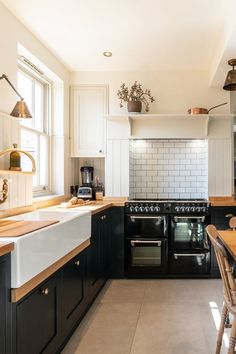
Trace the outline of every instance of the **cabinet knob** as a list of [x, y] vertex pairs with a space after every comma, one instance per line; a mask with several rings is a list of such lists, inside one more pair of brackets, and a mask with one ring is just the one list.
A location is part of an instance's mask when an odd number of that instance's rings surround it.
[[107, 216], [105, 214], [103, 218], [106, 219]]
[[101, 149], [100, 148], [99, 153], [102, 153], [104, 151]]
[[41, 290], [42, 295], [48, 295], [49, 293], [49, 289], [47, 288]]
[[226, 214], [225, 217], [229, 219], [230, 218], [234, 217], [234, 215], [230, 213], [228, 214]]
[[75, 265], [78, 266], [80, 265], [80, 260], [76, 261], [75, 260]]

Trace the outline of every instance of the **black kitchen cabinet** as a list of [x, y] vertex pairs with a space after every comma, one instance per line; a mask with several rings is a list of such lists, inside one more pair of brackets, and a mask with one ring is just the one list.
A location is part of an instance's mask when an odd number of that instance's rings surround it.
[[111, 226], [112, 230], [111, 234], [110, 247], [109, 255], [110, 259], [109, 264], [109, 278], [124, 278], [124, 207], [113, 207], [111, 210]]
[[11, 326], [10, 317], [11, 319], [10, 312], [11, 308], [10, 297], [10, 254], [8, 254], [0, 257], [0, 354], [7, 354], [11, 352], [11, 332], [10, 328]]
[[[211, 223], [216, 226], [217, 230], [225, 230], [229, 229], [229, 220], [231, 216], [236, 216], [236, 207], [227, 206], [223, 207], [221, 206], [219, 207], [211, 207]], [[211, 276], [214, 278], [220, 278], [220, 274], [217, 261], [215, 255], [213, 248], [212, 246], [211, 249]]]
[[62, 268], [61, 273], [61, 293], [62, 315], [62, 337], [67, 336], [68, 334], [79, 321], [83, 315], [86, 307], [84, 299], [84, 279], [85, 275], [87, 258], [86, 255], [86, 251], [84, 251], [70, 261]]
[[229, 220], [231, 216], [236, 216], [236, 207], [211, 207], [211, 223], [216, 226], [217, 229], [220, 230], [225, 230], [229, 228]]
[[88, 249], [87, 272], [87, 288], [86, 293], [90, 294], [89, 299], [92, 300], [104, 284], [108, 276], [109, 260], [109, 255], [111, 235], [111, 213], [109, 209], [105, 211], [97, 214], [92, 217], [92, 227], [91, 244]]
[[35, 289], [30, 294], [14, 305], [13, 312], [13, 323], [14, 321], [13, 334], [14, 341], [13, 346], [13, 353], [20, 354], [40, 354], [38, 353], [50, 354], [55, 353], [58, 347], [61, 336], [60, 294], [59, 287], [60, 289], [59, 274], [58, 273]]

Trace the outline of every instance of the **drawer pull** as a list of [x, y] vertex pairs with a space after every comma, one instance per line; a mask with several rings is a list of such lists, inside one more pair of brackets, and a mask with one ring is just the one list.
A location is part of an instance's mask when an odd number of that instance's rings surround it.
[[75, 265], [78, 266], [80, 265], [80, 260], [76, 261], [75, 260]]
[[47, 288], [43, 289], [42, 289], [41, 293], [43, 294], [41, 295], [48, 295], [49, 293], [49, 289]]
[[230, 213], [225, 215], [226, 218], [230, 218], [234, 217], [234, 215]]

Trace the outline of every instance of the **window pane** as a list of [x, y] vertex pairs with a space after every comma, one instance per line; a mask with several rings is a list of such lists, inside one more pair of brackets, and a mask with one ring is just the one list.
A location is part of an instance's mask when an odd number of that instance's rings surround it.
[[[26, 151], [30, 153], [34, 158], [36, 162], [36, 175], [33, 176], [33, 186], [35, 186], [39, 185], [39, 171], [38, 166], [39, 166], [38, 162], [39, 160], [38, 143], [38, 139], [37, 134], [32, 133], [27, 131], [23, 129], [21, 129], [21, 148]], [[22, 154], [21, 162], [22, 170], [25, 171], [30, 171], [32, 170], [32, 166], [31, 162], [29, 158], [23, 155]]]
[[34, 115], [35, 125], [35, 129], [41, 131], [42, 133], [44, 129], [44, 125], [43, 108], [43, 85], [37, 82], [35, 82], [35, 110]]
[[[27, 76], [23, 73], [19, 71], [18, 72], [18, 88], [19, 92], [24, 99], [32, 115], [34, 113], [33, 110], [33, 80]], [[29, 127], [33, 127], [33, 119], [25, 119], [21, 121], [21, 124]]]

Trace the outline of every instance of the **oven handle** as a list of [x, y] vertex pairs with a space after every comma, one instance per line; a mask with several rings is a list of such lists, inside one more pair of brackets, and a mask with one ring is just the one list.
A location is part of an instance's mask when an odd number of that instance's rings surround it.
[[176, 221], [180, 219], [180, 220], [183, 219], [200, 219], [203, 223], [205, 220], [205, 216], [174, 216], [174, 220]]
[[163, 218], [163, 216], [130, 216], [131, 219], [159, 219]]
[[159, 248], [160, 245], [161, 247], [162, 241], [152, 240], [142, 240], [144, 241], [136, 240], [132, 240], [131, 241], [130, 240], [131, 246], [135, 246], [135, 244], [157, 244]]
[[195, 253], [188, 254], [184, 253], [186, 254], [181, 254], [177, 253], [179, 254], [174, 253], [174, 258], [177, 259], [179, 258], [177, 257], [194, 257], [198, 256], [203, 258], [205, 257], [205, 253], [199, 253], [193, 254]]

